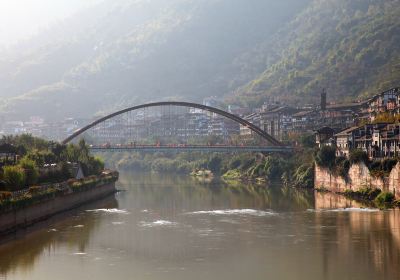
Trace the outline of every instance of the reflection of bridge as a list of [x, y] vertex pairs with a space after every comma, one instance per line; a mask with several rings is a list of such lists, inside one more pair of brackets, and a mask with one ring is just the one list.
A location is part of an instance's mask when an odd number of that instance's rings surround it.
[[[292, 149], [285, 146], [279, 141], [259, 127], [238, 116], [216, 108], [200, 104], [184, 102], [157, 102], [132, 107], [116, 112], [101, 118], [86, 126], [76, 131], [61, 143], [66, 144], [91, 130], [96, 130], [101, 132], [107, 129], [112, 130], [106, 135], [112, 135], [117, 143], [110, 143], [110, 141], [103, 141], [101, 145], [93, 146], [90, 149], [99, 151], [110, 150], [124, 150], [149, 151], [214, 151], [223, 152], [244, 151], [248, 152], [252, 151], [259, 152], [285, 152]], [[218, 143], [217, 145], [209, 143], [206, 145], [187, 145], [187, 143], [175, 145], [165, 145], [159, 142], [155, 145], [140, 145], [137, 139], [126, 133], [126, 130], [137, 129], [137, 122], [132, 121], [132, 112], [135, 117], [139, 116], [143, 125], [148, 125], [147, 129], [141, 129], [147, 131], [147, 137], [159, 133], [166, 137], [178, 136], [182, 137], [182, 133], [189, 133], [188, 124], [180, 122], [172, 118], [178, 115], [164, 115], [158, 116], [159, 120], [158, 125], [162, 122], [161, 132], [153, 128], [154, 118], [150, 120], [146, 119], [146, 109], [156, 107], [160, 107], [165, 110], [168, 109], [171, 113], [171, 106], [182, 108], [186, 110], [194, 109], [208, 112], [215, 116], [224, 117], [238, 126], [241, 125], [268, 143], [266, 146], [246, 146], [241, 143], [234, 145]], [[192, 132], [197, 130], [192, 127], [190, 131], [194, 139], [201, 137]], [[189, 116], [194, 114], [189, 112], [183, 118]], [[200, 132], [204, 138], [204, 128]], [[140, 115], [139, 110], [144, 110]], [[104, 136], [106, 133], [98, 133]], [[120, 136], [114, 136], [120, 132]], [[130, 144], [123, 144], [121, 143], [132, 143]], [[109, 125], [110, 121], [113, 125]], [[121, 124], [125, 121], [125, 125]]]
[[109, 145], [97, 146], [91, 145], [90, 148], [93, 151], [99, 152], [106, 151], [127, 151], [150, 152], [161, 152], [165, 151], [172, 152], [184, 152], [188, 151], [193, 152], [252, 152], [291, 152], [293, 148], [284, 146], [236, 146], [216, 145], [212, 146], [188, 145], [167, 145], [163, 146], [153, 145], [155, 146], [147, 145], [125, 145], [112, 145], [114, 146]]

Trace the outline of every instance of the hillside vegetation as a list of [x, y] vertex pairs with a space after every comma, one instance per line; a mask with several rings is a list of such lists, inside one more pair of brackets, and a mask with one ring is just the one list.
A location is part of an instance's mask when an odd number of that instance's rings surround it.
[[118, 109], [129, 105], [158, 100], [173, 99], [201, 102], [202, 98], [209, 96], [223, 96], [230, 102], [258, 105], [270, 97], [294, 104], [315, 102], [323, 88], [327, 88], [330, 100], [343, 101], [372, 95], [379, 91], [400, 85], [400, 0], [228, 0], [150, 0], [106, 0], [100, 4], [53, 27], [42, 34], [8, 50], [0, 50], [0, 115], [5, 115], [10, 119], [17, 119], [40, 116], [53, 120], [69, 117], [89, 117]]
[[267, 47], [274, 50], [280, 50], [279, 58], [273, 57], [264, 47], [265, 59], [274, 62], [266, 65], [265, 71], [252, 81], [238, 90], [236, 97], [245, 103], [252, 102], [256, 103], [269, 96], [277, 97], [283, 100], [309, 102], [318, 98], [322, 88], [328, 89], [331, 100], [348, 100], [366, 97], [395, 86], [399, 86], [400, 76], [400, 2], [396, 0], [323, 0], [315, 1], [289, 24], [275, 35], [274, 44]]
[[31, 40], [21, 45], [15, 50], [0, 56], [0, 96], [5, 98], [0, 109], [5, 113], [19, 117], [37, 115], [53, 119], [68, 116], [81, 116], [85, 117], [133, 104], [168, 98], [201, 101], [203, 97], [216, 95], [221, 96], [252, 78], [234, 80], [239, 70], [234, 63], [235, 58], [260, 43], [271, 38], [275, 30], [281, 27], [303, 8], [310, 0], [211, 0], [156, 0], [146, 1], [131, 0], [115, 1], [107, 0], [94, 8], [72, 18], [48, 31], [42, 36]]

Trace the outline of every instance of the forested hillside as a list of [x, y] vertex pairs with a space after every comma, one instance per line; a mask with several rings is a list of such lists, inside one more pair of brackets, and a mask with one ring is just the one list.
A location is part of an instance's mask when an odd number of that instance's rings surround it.
[[[293, 104], [299, 102], [314, 102], [318, 98], [322, 88], [327, 88], [330, 96], [330, 100], [338, 102], [370, 96], [386, 89], [400, 85], [400, 1], [396, 0], [322, 0], [315, 1], [289, 24], [275, 35], [275, 40], [269, 45], [255, 52], [265, 61], [273, 61], [265, 64], [264, 72], [259, 75], [253, 81], [242, 87], [237, 91], [236, 98], [245, 103], [259, 103], [267, 97], [275, 97], [282, 100], [286, 100]], [[276, 51], [271, 53], [268, 49]]]
[[281, 1], [269, 0], [150, 0], [129, 0], [117, 1], [107, 0], [94, 8], [72, 18], [48, 31], [43, 35], [25, 43], [14, 51], [0, 56], [0, 96], [4, 97], [0, 109], [9, 116], [13, 114], [18, 117], [36, 115], [54, 119], [69, 116], [91, 116], [95, 113], [112, 110], [132, 104], [168, 98], [201, 101], [203, 97], [215, 95], [222, 96], [251, 79], [236, 78], [240, 70], [232, 63], [241, 53], [245, 53], [254, 46], [270, 39], [275, 31], [293, 18], [311, 0], [285, 0]]
[[262, 103], [269, 97], [295, 104], [315, 102], [323, 88], [327, 89], [330, 101], [343, 101], [371, 95], [400, 84], [400, 0], [394, 0], [167, 0], [122, 0], [118, 1], [106, 0], [96, 6], [56, 25], [42, 34], [8, 50], [0, 50], [0, 116], [5, 115], [10, 119], [23, 119], [32, 116], [41, 116], [50, 119], [59, 119], [67, 117], [89, 117], [133, 104], [157, 100], [174, 99], [200, 102], [205, 96], [216, 96], [225, 97], [227, 101], [255, 105]]

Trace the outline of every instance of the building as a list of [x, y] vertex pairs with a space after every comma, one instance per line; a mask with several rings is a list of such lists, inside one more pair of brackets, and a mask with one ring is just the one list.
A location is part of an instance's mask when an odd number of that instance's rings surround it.
[[[243, 117], [243, 119], [256, 126], [261, 127], [261, 117], [260, 113], [251, 113], [253, 114], [249, 114]], [[252, 130], [247, 126], [241, 125], [240, 126], [240, 135], [242, 138], [243, 139], [251, 139], [253, 134]]]
[[360, 149], [367, 153], [368, 157], [372, 159], [377, 158], [381, 158], [396, 157], [400, 155], [400, 124], [390, 123], [380, 123], [376, 124], [369, 124], [348, 128], [334, 135], [338, 156], [344, 156], [348, 157], [352, 149]]
[[213, 116], [210, 121], [208, 131], [208, 135], [213, 135], [222, 137], [224, 140], [228, 140], [230, 135], [239, 135], [240, 133], [240, 125], [236, 122], [234, 121], [221, 116]]
[[400, 113], [400, 88], [393, 88], [374, 96], [367, 101], [368, 111], [370, 121], [374, 121], [374, 120], [378, 114], [389, 112], [387, 113], [398, 114]]
[[318, 112], [314, 110], [308, 111], [301, 111], [292, 115], [292, 131], [296, 133], [301, 133], [310, 132], [314, 131], [315, 127], [317, 127], [316, 122], [318, 118]]
[[272, 109], [271, 109], [261, 113], [260, 127], [269, 134], [277, 139], [283, 140], [288, 138], [289, 133], [293, 131], [293, 118], [294, 114], [298, 113], [299, 109], [287, 106], [282, 106]]
[[335, 141], [334, 137], [335, 133], [335, 130], [329, 127], [323, 127], [315, 131], [316, 143], [319, 148], [320, 148], [323, 146], [330, 146], [335, 145]]

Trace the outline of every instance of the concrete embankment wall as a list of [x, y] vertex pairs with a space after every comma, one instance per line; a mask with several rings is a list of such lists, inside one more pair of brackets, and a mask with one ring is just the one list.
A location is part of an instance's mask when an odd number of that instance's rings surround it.
[[110, 183], [80, 192], [71, 193], [61, 196], [20, 209], [0, 214], [0, 234], [4, 234], [12, 232], [18, 229], [27, 227], [35, 223], [49, 218], [52, 216], [62, 212], [76, 208], [86, 203], [94, 201], [115, 193], [115, 183]]
[[363, 188], [381, 189], [382, 191], [391, 192], [395, 195], [396, 199], [400, 199], [400, 163], [397, 164], [391, 171], [388, 177], [378, 178], [371, 175], [367, 166], [363, 163], [358, 163], [351, 166], [349, 170], [349, 174], [347, 179], [332, 173], [330, 170], [316, 166], [315, 171], [315, 188], [324, 188], [332, 192], [343, 192], [347, 190], [357, 191]]

